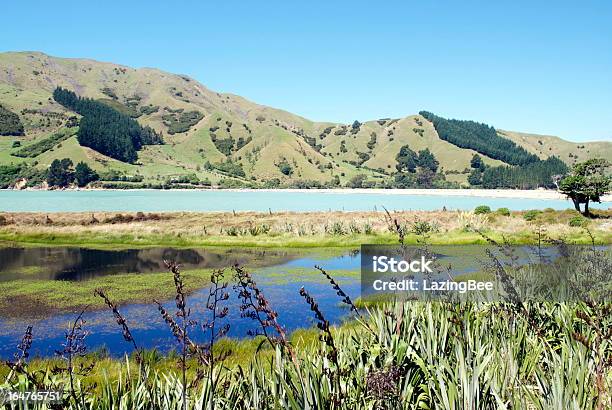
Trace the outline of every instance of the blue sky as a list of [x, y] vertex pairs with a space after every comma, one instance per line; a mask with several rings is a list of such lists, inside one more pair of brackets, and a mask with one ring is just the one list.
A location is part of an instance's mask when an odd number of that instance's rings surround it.
[[139, 1], [69, 2], [57, 0], [48, 2], [8, 2], [2, 6], [0, 51], [35, 50], [62, 57], [85, 57], [137, 67], [147, 66], [190, 75], [215, 91], [235, 93], [259, 103], [284, 109], [312, 119], [344, 122], [403, 116], [425, 109], [447, 117], [479, 120], [503, 129], [557, 135], [574, 140], [612, 140], [612, 2], [606, 1], [400, 1], [396, 2], [324, 1], [265, 1], [167, 2]]

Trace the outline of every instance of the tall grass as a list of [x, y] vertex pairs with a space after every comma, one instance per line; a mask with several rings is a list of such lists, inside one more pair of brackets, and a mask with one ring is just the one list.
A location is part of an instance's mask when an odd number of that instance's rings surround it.
[[[597, 302], [586, 295], [581, 303], [527, 302], [513, 283], [512, 271], [491, 254], [492, 265], [508, 296], [504, 301], [492, 303], [410, 302], [388, 301], [360, 311], [338, 284], [324, 269], [318, 268], [342, 302], [349, 306], [356, 320], [352, 324], [333, 328], [317, 302], [304, 287], [299, 292], [316, 321], [321, 341], [298, 349], [290, 343], [282, 326], [282, 312], [275, 311], [248, 271], [240, 266], [233, 266], [234, 290], [241, 302], [240, 313], [252, 319], [256, 329], [251, 332], [274, 349], [273, 358], [261, 358], [256, 354], [249, 364], [227, 367], [223, 361], [231, 352], [216, 353], [215, 344], [228, 330], [220, 321], [228, 312], [222, 305], [229, 295], [222, 271], [213, 272], [207, 307], [212, 313], [211, 319], [201, 324], [191, 317], [188, 301], [178, 266], [169, 261], [168, 267], [174, 279], [176, 295], [176, 314], [157, 305], [181, 349], [177, 371], [156, 371], [144, 360], [137, 360], [138, 370], [127, 359], [118, 379], [105, 378], [95, 391], [86, 385], [85, 378], [73, 371], [29, 371], [27, 362], [32, 339], [32, 328], [28, 327], [14, 360], [6, 363], [10, 372], [2, 387], [21, 391], [29, 389], [65, 389], [67, 393], [58, 408], [89, 409], [426, 409], [611, 409], [612, 357], [612, 306], [606, 298]], [[594, 248], [587, 255], [583, 273], [594, 277], [602, 271], [610, 273], [609, 253], [600, 253]], [[99, 291], [120, 326], [125, 339], [140, 354], [124, 318], [106, 295]], [[387, 213], [389, 229], [395, 231], [402, 245], [408, 226]], [[197, 324], [210, 331], [208, 339], [202, 343], [191, 339], [189, 329]], [[78, 349], [69, 349], [74, 355], [84, 352], [84, 338], [79, 337], [83, 324], [76, 318]], [[187, 372], [189, 356], [197, 359], [195, 372]]]
[[[587, 305], [576, 306], [544, 304], [537, 307], [540, 320], [550, 331], [541, 337], [534, 332], [529, 322], [498, 306], [472, 306], [459, 308], [442, 304], [414, 304], [380, 306], [369, 311], [368, 322], [378, 336], [357, 328], [331, 331], [337, 356], [329, 357], [329, 342], [323, 341], [319, 346], [298, 352], [295, 362], [277, 345], [274, 360], [263, 362], [256, 360], [249, 366], [217, 370], [224, 373], [225, 383], [214, 388], [208, 379], [204, 379], [199, 387], [191, 390], [186, 406], [191, 409], [216, 408], [252, 409], [257, 408], [320, 408], [438, 408], [461, 409], [475, 408], [610, 409], [610, 364], [601, 372], [591, 344], [598, 336], [585, 322], [577, 320], [579, 312], [591, 311]], [[108, 409], [161, 408], [178, 409], [183, 407], [182, 391], [184, 384], [180, 374], [133, 370], [126, 361], [126, 376], [104, 382], [100, 393], [85, 395], [85, 408]], [[37, 388], [27, 377], [5, 382], [5, 387], [23, 390]], [[609, 339], [597, 350], [609, 358]], [[401, 309], [403, 321], [397, 333], [395, 317]], [[70, 399], [64, 405], [68, 408], [84, 408]], [[573, 336], [577, 331], [584, 335], [586, 345]], [[60, 377], [50, 384], [59, 386], [67, 381]]]

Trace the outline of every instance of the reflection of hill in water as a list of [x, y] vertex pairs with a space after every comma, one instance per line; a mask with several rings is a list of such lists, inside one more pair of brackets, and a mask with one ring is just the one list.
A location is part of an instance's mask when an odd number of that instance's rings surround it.
[[274, 251], [258, 249], [184, 249], [162, 248], [118, 250], [101, 250], [78, 248], [57, 248], [0, 248], [0, 281], [7, 281], [26, 277], [31, 279], [82, 280], [103, 275], [125, 273], [146, 273], [165, 271], [164, 260], [172, 260], [181, 264], [184, 270], [200, 268], [225, 268], [237, 263], [251, 267], [268, 266], [285, 262], [298, 257], [283, 251]]

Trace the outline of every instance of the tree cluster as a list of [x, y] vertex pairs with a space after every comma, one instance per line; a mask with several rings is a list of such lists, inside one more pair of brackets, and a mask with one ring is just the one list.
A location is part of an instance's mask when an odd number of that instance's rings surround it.
[[73, 167], [73, 162], [68, 157], [60, 160], [56, 159], [52, 162], [47, 172], [47, 177], [46, 179], [49, 186], [65, 188], [75, 182], [79, 187], [83, 187], [90, 183], [99, 179], [99, 175], [84, 162], [79, 162], [74, 170]]
[[82, 115], [78, 135], [79, 143], [83, 146], [89, 147], [103, 154], [118, 160], [131, 163], [135, 162], [137, 158], [137, 152], [144, 145], [164, 144], [162, 136], [149, 127], [142, 127], [132, 118], [101, 102], [90, 99], [78, 97], [74, 92], [61, 88], [55, 88], [53, 95], [54, 99], [63, 106]]
[[510, 140], [499, 136], [495, 128], [485, 124], [472, 121], [468, 121], [443, 118], [426, 111], [422, 111], [418, 113], [431, 122], [432, 122], [440, 138], [453, 144], [461, 148], [471, 149], [491, 158], [497, 159], [511, 165], [524, 165], [538, 161], [538, 157], [530, 153]]
[[[553, 156], [543, 161], [539, 161], [522, 166], [508, 166], [486, 167], [482, 175], [481, 183], [483, 188], [491, 189], [498, 188], [523, 189], [550, 188], [555, 188], [555, 184], [553, 178], [554, 175], [565, 174], [568, 170], [567, 165], [558, 158]], [[468, 181], [471, 183], [475, 181]]]
[[396, 156], [397, 164], [396, 166], [397, 172], [395, 176], [395, 186], [399, 188], [430, 188], [435, 187], [436, 183], [444, 180], [444, 176], [438, 173], [439, 162], [431, 151], [427, 148], [416, 153], [407, 145], [403, 145]]
[[0, 105], [0, 136], [24, 136], [24, 128], [22, 123], [18, 115], [11, 111]]

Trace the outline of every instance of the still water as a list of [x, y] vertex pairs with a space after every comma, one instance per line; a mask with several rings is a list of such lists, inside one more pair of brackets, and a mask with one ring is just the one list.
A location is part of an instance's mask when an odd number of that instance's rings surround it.
[[[307, 328], [314, 325], [312, 313], [298, 292], [303, 285], [315, 299], [321, 310], [332, 324], [338, 324], [347, 318], [350, 313], [326, 280], [314, 267], [321, 266], [329, 272], [354, 301], [362, 292], [360, 274], [363, 263], [370, 267], [371, 259], [365, 247], [363, 260], [360, 250], [332, 249], [301, 250], [263, 249], [182, 249], [162, 248], [114, 251], [73, 248], [2, 248], [0, 252], [0, 281], [10, 286], [18, 286], [16, 279], [36, 281], [42, 280], [69, 281], [74, 285], [95, 277], [110, 278], [113, 274], [126, 273], [141, 275], [144, 282], [148, 273], [165, 271], [162, 260], [170, 259], [180, 263], [184, 270], [200, 268], [224, 268], [238, 262], [252, 272], [255, 281], [279, 316], [278, 320], [288, 333], [300, 328]], [[32, 355], [52, 356], [64, 341], [64, 332], [77, 313], [58, 313], [27, 311], [28, 315], [16, 314], [9, 310], [0, 312], [0, 360], [12, 357], [27, 325], [33, 325]], [[153, 303], [126, 303], [120, 307], [140, 347], [166, 352], [176, 347], [174, 339]], [[111, 355], [118, 356], [131, 351], [131, 345], [125, 343], [110, 311], [104, 310], [102, 300], [85, 314], [86, 328], [90, 333], [86, 340], [89, 350], [106, 348]], [[485, 246], [436, 246], [429, 248], [440, 262], [445, 279], [447, 274], [446, 266], [453, 276], [479, 273], [490, 261]], [[228, 289], [231, 298], [222, 304], [230, 309], [223, 323], [231, 324], [228, 336], [235, 338], [249, 337], [249, 331], [256, 329], [255, 321], [241, 316], [240, 301], [230, 282]], [[510, 261], [520, 264], [538, 263], [553, 260], [560, 254], [553, 248], [543, 253], [522, 245]], [[205, 287], [189, 294], [187, 300], [192, 318], [204, 322], [211, 316], [206, 307], [209, 288]], [[200, 328], [194, 328], [193, 339], [204, 343], [207, 339]], [[174, 298], [161, 302], [171, 312], [176, 311]], [[37, 309], [33, 306], [26, 309]]]
[[[345, 250], [307, 251], [254, 249], [176, 249], [166, 248], [112, 251], [72, 248], [0, 248], [0, 282], [18, 279], [35, 280], [58, 280], [78, 282], [97, 276], [106, 276], [121, 273], [129, 273], [146, 277], [147, 273], [164, 271], [163, 259], [170, 259], [181, 263], [184, 270], [199, 268], [223, 268], [239, 262], [254, 272], [254, 278], [274, 309], [279, 313], [279, 321], [287, 332], [314, 325], [311, 313], [299, 295], [299, 290], [303, 285], [315, 297], [331, 323], [340, 323], [349, 312], [339, 305], [339, 300], [324, 278], [313, 268], [317, 264], [337, 272], [336, 278], [354, 299], [360, 293], [359, 278], [360, 259], [358, 252]], [[70, 321], [75, 319], [76, 313], [47, 314], [33, 319], [12, 318], [9, 311], [0, 314], [0, 359], [11, 359], [27, 325], [33, 325], [32, 355], [52, 356], [64, 341], [64, 334]], [[127, 319], [137, 342], [145, 348], [166, 351], [175, 348], [175, 341], [153, 303], [132, 303], [120, 306], [120, 311]], [[115, 357], [131, 351], [130, 345], [125, 343], [110, 310], [95, 310], [85, 313], [86, 329], [91, 332], [87, 339], [88, 350], [105, 348]], [[230, 285], [228, 291], [232, 297], [223, 305], [229, 307], [229, 314], [224, 321], [231, 324], [228, 336], [238, 338], [248, 337], [248, 332], [257, 328], [252, 320], [241, 317], [240, 306], [236, 291]], [[194, 319], [205, 321], [209, 314], [205, 307], [209, 288], [203, 288], [189, 294], [187, 300]], [[195, 340], [205, 341], [206, 337], [197, 327], [192, 335]], [[176, 310], [174, 299], [162, 302], [172, 313]]]
[[[65, 212], [107, 211], [146, 212], [179, 211], [232, 211], [325, 211], [330, 210], [363, 211], [384, 207], [391, 210], [434, 210], [444, 208], [451, 209], [470, 210], [479, 205], [487, 205], [494, 209], [504, 207], [514, 210], [539, 209], [547, 208], [560, 209], [573, 208], [569, 200], [556, 200], [492, 198], [475, 197], [369, 193], [333, 193], [313, 190], [308, 192], [274, 191], [169, 191], [153, 190], [117, 191], [22, 191], [0, 190], [0, 211]], [[596, 208], [608, 208], [610, 202], [592, 205]]]

